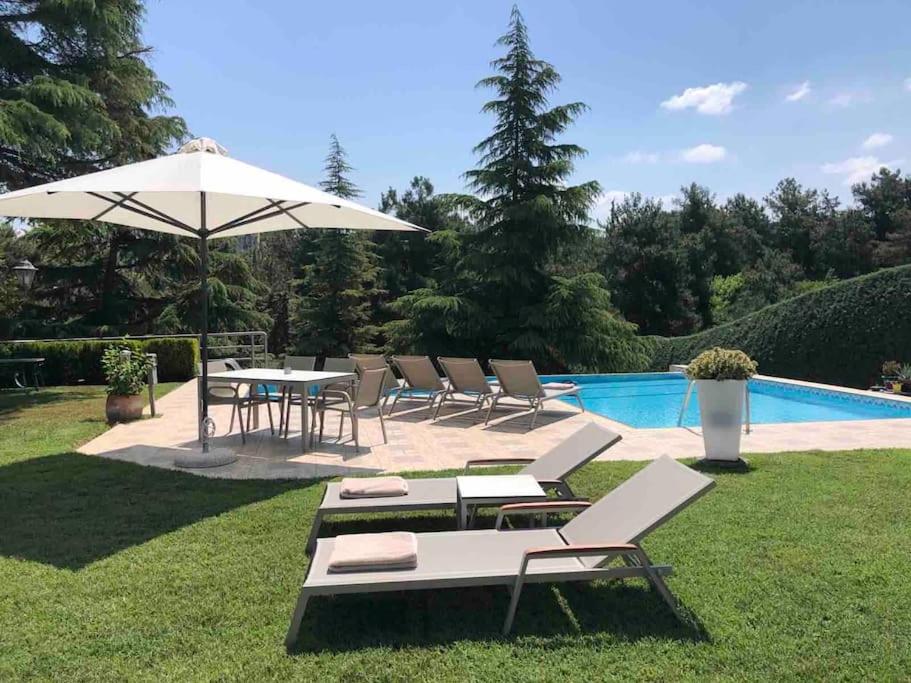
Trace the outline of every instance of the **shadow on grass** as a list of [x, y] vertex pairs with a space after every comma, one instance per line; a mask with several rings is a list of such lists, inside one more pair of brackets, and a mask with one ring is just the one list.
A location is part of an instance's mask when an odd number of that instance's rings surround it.
[[95, 561], [209, 517], [295, 489], [318, 485], [319, 481], [294, 482], [284, 481], [223, 480], [141, 466], [73, 453], [64, 453], [17, 462], [0, 468], [0, 554], [48, 564], [64, 569], [77, 570]]
[[689, 465], [691, 469], [696, 470], [705, 474], [748, 474], [756, 469], [747, 461], [742, 459], [728, 464], [710, 461], [703, 459], [697, 459]]
[[43, 388], [37, 392], [32, 389], [0, 389], [0, 420], [5, 420], [11, 418], [18, 412], [25, 409], [57, 403], [88, 399], [97, 399], [104, 396], [96, 387], [77, 388], [71, 386], [65, 391], [52, 388]]
[[500, 634], [510, 596], [504, 587], [489, 587], [311, 598], [293, 654], [347, 651], [370, 647], [396, 647], [445, 645], [463, 641], [508, 643], [529, 636], [549, 638], [545, 643], [535, 639], [533, 647], [554, 649], [578, 645], [579, 637], [606, 633], [616, 639], [629, 642], [647, 638], [694, 642], [711, 640], [703, 624], [688, 613], [685, 621], [678, 619], [656, 593], [641, 583], [594, 583], [534, 584], [524, 587], [512, 633], [505, 637]]

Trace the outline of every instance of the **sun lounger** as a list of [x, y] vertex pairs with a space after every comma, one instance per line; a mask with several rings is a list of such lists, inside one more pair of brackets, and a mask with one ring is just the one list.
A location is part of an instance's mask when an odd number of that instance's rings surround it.
[[485, 376], [480, 365], [475, 358], [455, 358], [439, 357], [438, 360], [448, 380], [448, 386], [439, 401], [433, 415], [433, 420], [437, 417], [444, 402], [448, 400], [456, 401], [455, 396], [460, 395], [466, 396], [471, 405], [481, 410], [486, 402], [495, 395], [494, 389]]
[[439, 376], [432, 362], [428, 356], [393, 356], [392, 361], [403, 377], [405, 384], [397, 390], [389, 411], [389, 416], [393, 412], [399, 399], [403, 397], [427, 399], [431, 410], [437, 399], [447, 392], [447, 388]]
[[[306, 548], [309, 553], [314, 548], [323, 521], [329, 516], [374, 513], [405, 512], [427, 510], [457, 510], [457, 481], [455, 477], [408, 479], [408, 494], [376, 498], [343, 498], [341, 483], [328, 483], [321, 502], [315, 514]], [[518, 464], [526, 465], [519, 473], [534, 476], [543, 489], [554, 491], [559, 498], [568, 499], [575, 498], [566, 478], [622, 439], [619, 434], [592, 422], [582, 427], [537, 459], [519, 458], [471, 460], [465, 465], [466, 474], [473, 467]]]
[[500, 386], [500, 390], [493, 398], [488, 409], [484, 424], [488, 423], [492, 412], [501, 398], [506, 397], [528, 402], [533, 411], [530, 428], [533, 429], [541, 405], [548, 400], [571, 397], [578, 402], [580, 408], [584, 413], [585, 409], [579, 394], [579, 388], [573, 385], [568, 388], [557, 388], [553, 386], [542, 385], [531, 361], [499, 360], [491, 360], [490, 365], [496, 376]]
[[[337, 574], [327, 568], [338, 539], [320, 539], [309, 566], [290, 623], [285, 642], [289, 649], [295, 645], [308, 600], [313, 596], [484, 586], [505, 586], [512, 594], [502, 633], [510, 631], [524, 584], [635, 578], [645, 578], [679, 617], [678, 605], [663, 578], [671, 573], [671, 567], [654, 565], [639, 543], [643, 538], [715, 486], [713, 480], [663, 455], [593, 504], [561, 501], [504, 506], [495, 529], [416, 534], [417, 558], [416, 568], [392, 571], [374, 570]], [[502, 531], [500, 524], [504, 514], [540, 514], [551, 510], [566, 511], [572, 507], [583, 511], [560, 528], [539, 528]]]

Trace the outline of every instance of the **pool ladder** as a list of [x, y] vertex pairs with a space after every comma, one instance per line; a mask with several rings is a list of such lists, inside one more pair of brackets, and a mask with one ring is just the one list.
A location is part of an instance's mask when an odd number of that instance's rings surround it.
[[[683, 419], [691, 397], [693, 389], [695, 385], [695, 380], [689, 380], [684, 400], [679, 413], [677, 423], [678, 427], [682, 426]], [[744, 385], [745, 403], [745, 433], [751, 433], [751, 415], [750, 402], [749, 381]]]

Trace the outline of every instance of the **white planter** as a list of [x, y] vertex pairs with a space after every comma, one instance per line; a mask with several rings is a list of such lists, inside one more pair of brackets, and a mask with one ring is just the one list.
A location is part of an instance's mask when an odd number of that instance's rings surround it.
[[697, 393], [706, 458], [712, 460], [737, 461], [740, 457], [740, 446], [744, 407], [744, 399], [746, 387], [746, 380], [696, 380]]

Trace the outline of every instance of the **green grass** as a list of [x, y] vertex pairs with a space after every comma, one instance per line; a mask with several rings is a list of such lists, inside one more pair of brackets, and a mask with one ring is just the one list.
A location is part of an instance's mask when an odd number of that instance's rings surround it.
[[[507, 601], [506, 590], [483, 589], [312, 599], [295, 655], [285, 654], [283, 636], [306, 564], [303, 546], [322, 485], [314, 482], [221, 481], [74, 454], [74, 447], [104, 429], [99, 417], [104, 397], [97, 388], [72, 388], [23, 397], [22, 393], [0, 393], [0, 680], [397, 680], [460, 681], [755, 679], [816, 680], [907, 679], [911, 672], [911, 586], [907, 570], [911, 549], [911, 451], [876, 451], [752, 456], [750, 472], [716, 472], [717, 489], [645, 541], [654, 560], [673, 563], [677, 572], [668, 580], [692, 619], [682, 625], [643, 583], [530, 586], [523, 595], [513, 637], [498, 636]], [[573, 478], [574, 489], [597, 498], [641, 466], [637, 463], [596, 463]], [[388, 518], [334, 524], [325, 533], [402, 527]], [[414, 529], [451, 529], [452, 516], [415, 514], [404, 525]]]

